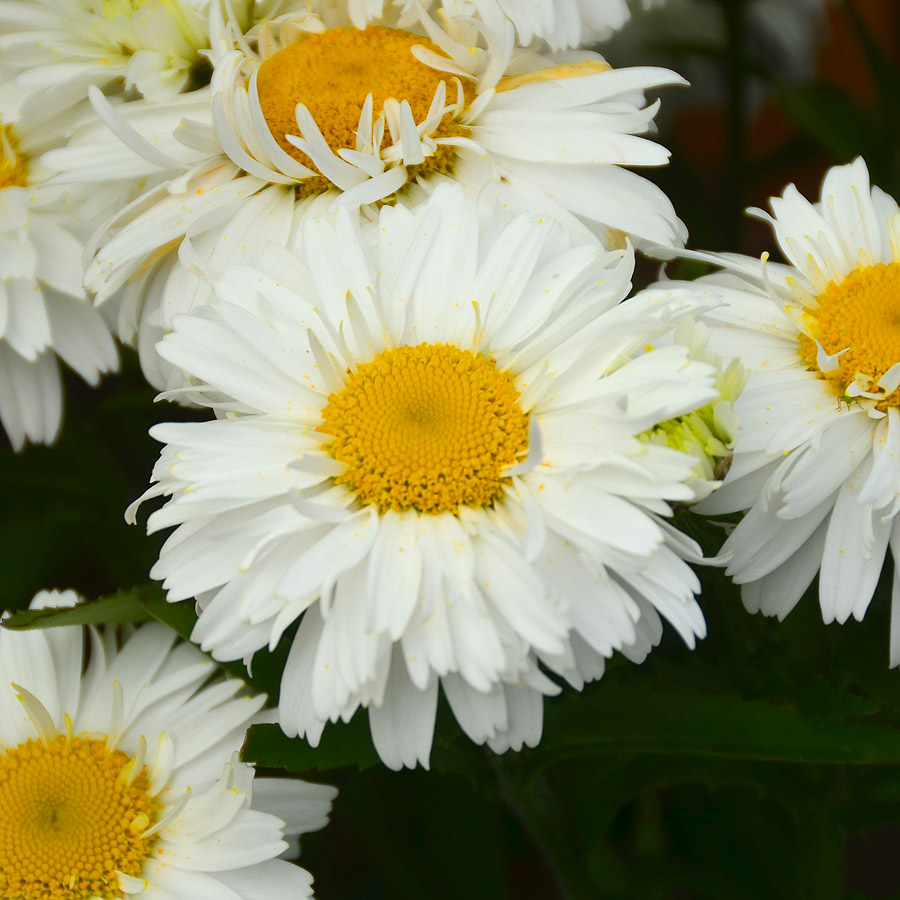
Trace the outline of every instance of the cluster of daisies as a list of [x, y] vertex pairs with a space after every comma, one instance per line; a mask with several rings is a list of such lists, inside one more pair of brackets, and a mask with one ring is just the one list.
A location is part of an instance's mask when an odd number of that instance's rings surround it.
[[[333, 789], [255, 775], [237, 756], [247, 726], [270, 720], [316, 747], [326, 725], [366, 710], [375, 748], [388, 767], [428, 766], [440, 693], [468, 738], [499, 753], [539, 743], [544, 697], [598, 679], [614, 651], [640, 663], [660, 640], [665, 619], [691, 649], [706, 634], [694, 565], [711, 561], [672, 522], [676, 507], [711, 515], [745, 512], [715, 560], [741, 586], [747, 609], [785, 617], [816, 576], [825, 621], [865, 615], [889, 546], [900, 548], [900, 215], [896, 201], [870, 185], [863, 161], [830, 170], [816, 204], [789, 187], [766, 214], [786, 263], [683, 249], [687, 235], [667, 196], [632, 168], [665, 165], [668, 151], [648, 137], [658, 107], [644, 93], [684, 80], [665, 68], [613, 68], [591, 47], [627, 21], [626, 0], [2, 0], [0, 13], [0, 420], [14, 449], [55, 440], [62, 420], [60, 361], [92, 384], [118, 367], [118, 343], [137, 348], [145, 378], [169, 400], [207, 410], [199, 422], [158, 424], [150, 434], [164, 445], [148, 491], [126, 513], [155, 498], [148, 529], [173, 529], [152, 572], [174, 601], [196, 604], [195, 649], [163, 628], [1, 632], [0, 894], [25, 898], [309, 897], [310, 876], [279, 857], [327, 820]], [[289, 633], [292, 639], [276, 711], [208, 660], [245, 662]], [[634, 252], [705, 260], [716, 271], [693, 282], [664, 281], [633, 295]], [[900, 665], [900, 585], [896, 581], [889, 662]], [[36, 606], [74, 604], [70, 594], [38, 595]]]

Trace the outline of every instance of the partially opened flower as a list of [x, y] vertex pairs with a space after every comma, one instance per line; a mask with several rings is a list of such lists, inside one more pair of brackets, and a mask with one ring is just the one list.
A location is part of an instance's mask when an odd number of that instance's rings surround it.
[[718, 396], [707, 405], [660, 423], [641, 436], [643, 440], [675, 448], [693, 456], [695, 460], [694, 477], [690, 483], [694, 491], [696, 501], [703, 500], [719, 487], [730, 468], [739, 428], [739, 421], [735, 411], [735, 403], [745, 387], [749, 374], [737, 359], [724, 360], [708, 347], [710, 331], [702, 322], [688, 319], [667, 335], [666, 340], [688, 347], [692, 358], [706, 362], [715, 367]]
[[[896, 201], [870, 184], [865, 163], [860, 159], [849, 165], [830, 169], [825, 178], [819, 203], [811, 204], [792, 186], [771, 202], [773, 216], [756, 211], [769, 220], [788, 265], [773, 264], [730, 254], [700, 254], [724, 268], [722, 272], [700, 280], [696, 289], [714, 289], [723, 295], [726, 304], [706, 315], [713, 327], [712, 346], [722, 354], [739, 358], [751, 373], [749, 384], [735, 406], [741, 424], [732, 467], [722, 488], [697, 508], [710, 514], [749, 510], [723, 547], [730, 575], [741, 585], [746, 608], [784, 618], [819, 573], [818, 598], [825, 622], [861, 619], [870, 603], [889, 545], [896, 559], [900, 544], [900, 364], [900, 330], [896, 304], [900, 287], [900, 215]], [[900, 663], [900, 583], [895, 578], [890, 657], [892, 666]]]
[[103, 196], [118, 197], [117, 190], [67, 187], [49, 183], [51, 173], [40, 162], [41, 153], [63, 142], [66, 116], [47, 116], [38, 97], [24, 104], [14, 122], [0, 122], [0, 420], [14, 449], [20, 449], [26, 441], [50, 444], [57, 436], [62, 418], [62, 385], [57, 358], [61, 359], [93, 386], [98, 383], [102, 374], [118, 368], [118, 354], [110, 330], [82, 287], [84, 241], [95, 224], [94, 217], [103, 211]]
[[[512, 25], [446, 15], [440, 25], [421, 11], [410, 19], [391, 12], [366, 29], [354, 27], [351, 9], [317, 0], [297, 11], [266, 22], [217, 51], [210, 90], [177, 97], [169, 103], [111, 105], [95, 94], [95, 104], [122, 142], [110, 132], [103, 141], [92, 129], [51, 158], [67, 181], [104, 181], [115, 173], [165, 172], [169, 182], [117, 214], [98, 240], [98, 251], [85, 279], [101, 302], [121, 288], [140, 297], [140, 315], [156, 338], [171, 328], [172, 317], [209, 301], [208, 289], [198, 273], [214, 280], [229, 259], [246, 255], [269, 239], [288, 246], [302, 217], [342, 205], [371, 220], [382, 204], [416, 205], [447, 180], [465, 185], [472, 201], [551, 215], [581, 234], [596, 233], [610, 246], [622, 246], [623, 233], [642, 243], [681, 246], [686, 233], [665, 193], [624, 166], [662, 166], [669, 152], [646, 137], [659, 103], [645, 104], [643, 91], [684, 81], [668, 69], [637, 68], [615, 71], [596, 53], [581, 53], [576, 60], [514, 48]], [[148, 375], [161, 387], [166, 385], [147, 362]]]
[[[84, 629], [72, 626], [32, 632], [0, 631], [0, 895], [21, 900], [90, 900], [143, 896], [156, 900], [201, 897], [292, 900], [312, 896], [310, 874], [278, 857], [296, 843], [296, 835], [321, 828], [327, 821], [334, 789], [293, 780], [259, 778], [236, 757], [248, 725], [260, 718], [261, 697], [243, 696], [242, 681], [213, 677], [218, 668], [190, 645], [176, 644], [173, 631], [151, 623], [122, 635], [90, 629], [87, 648]], [[44, 592], [31, 605], [72, 605], [77, 597], [71, 592], [59, 595]]]
[[153, 570], [175, 601], [197, 596], [203, 611], [191, 637], [220, 659], [238, 659], [277, 642], [289, 624], [302, 617], [283, 677], [279, 720], [286, 731], [317, 743], [325, 724], [368, 706], [375, 745], [388, 766], [428, 764], [439, 682], [465, 732], [499, 752], [539, 741], [543, 695], [558, 691], [539, 664], [578, 686], [599, 676], [614, 649], [640, 660], [661, 635], [661, 613], [691, 647], [706, 628], [694, 596], [699, 584], [684, 559], [698, 556], [696, 545], [665, 522], [670, 501], [691, 501], [694, 457], [639, 438], [661, 421], [701, 407], [716, 397], [713, 366], [692, 360], [683, 345], [646, 349], [696, 303], [675, 290], [619, 302], [630, 289], [633, 253], [575, 244], [557, 224], [499, 213], [483, 229], [461, 190], [445, 186], [417, 211], [385, 207], [377, 223], [362, 230], [344, 210], [334, 226], [317, 219], [304, 223], [299, 257], [272, 246], [254, 268], [230, 268], [215, 288], [219, 302], [178, 320], [159, 352], [195, 377], [190, 396], [219, 410], [221, 421], [155, 426], [151, 434], [166, 444], [146, 496], [172, 495], [148, 520], [151, 531], [178, 524]]

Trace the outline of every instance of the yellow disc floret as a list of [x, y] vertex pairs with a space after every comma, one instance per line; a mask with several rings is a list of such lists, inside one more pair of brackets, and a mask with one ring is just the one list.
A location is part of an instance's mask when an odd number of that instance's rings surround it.
[[[889, 406], [900, 407], [900, 390], [882, 391], [877, 383], [888, 370], [900, 361], [900, 262], [858, 267], [839, 283], [831, 282], [818, 299], [818, 308], [806, 310], [803, 317], [813, 337], [800, 336], [800, 354], [807, 365], [831, 383], [838, 396], [846, 396], [849, 386], [854, 382], [868, 393], [880, 394], [875, 406], [883, 411]], [[818, 348], [816, 340], [830, 358], [839, 354], [828, 371], [822, 372], [817, 361]]]
[[155, 837], [142, 837], [161, 806], [148, 796], [148, 778], [144, 767], [135, 773], [135, 761], [122, 751], [109, 749], [104, 741], [61, 735], [49, 741], [30, 740], [0, 754], [0, 897], [14, 900], [80, 900], [123, 897], [116, 872], [138, 877]]
[[[284, 151], [307, 167], [316, 170], [314, 163], [284, 136], [300, 136], [295, 111], [299, 102], [306, 106], [332, 151], [357, 148], [357, 133], [361, 113], [368, 94], [373, 96], [373, 119], [378, 119], [386, 100], [408, 101], [416, 124], [426, 121], [437, 86], [444, 81], [448, 105], [457, 101], [457, 79], [420, 62], [412, 55], [412, 47], [419, 45], [443, 57], [442, 51], [426, 38], [402, 30], [371, 26], [363, 30], [345, 26], [309, 35], [264, 60], [257, 73], [257, 87], [261, 109], [273, 137]], [[421, 164], [409, 167], [409, 179], [436, 171], [451, 172], [455, 156], [455, 148], [442, 145]], [[430, 136], [437, 138], [464, 134], [468, 131], [454, 120], [458, 113], [448, 113]], [[306, 179], [317, 184], [302, 184], [306, 194], [332, 187], [325, 178]], [[472, 88], [464, 84], [467, 104], [474, 95]], [[389, 140], [386, 128], [384, 142]]]
[[360, 365], [341, 391], [330, 395], [319, 431], [334, 437], [325, 447], [332, 456], [347, 466], [335, 482], [346, 485], [365, 504], [375, 504], [379, 512], [413, 509], [423, 513], [456, 512], [460, 505], [482, 507], [491, 505], [502, 494], [503, 472], [522, 458], [528, 448], [528, 417], [518, 405], [519, 394], [509, 374], [499, 369], [491, 358], [447, 344], [422, 344], [385, 350], [370, 362]]
[[28, 173], [27, 159], [17, 151], [17, 142], [13, 134], [11, 126], [0, 123], [0, 189], [16, 186], [21, 187], [26, 185]]

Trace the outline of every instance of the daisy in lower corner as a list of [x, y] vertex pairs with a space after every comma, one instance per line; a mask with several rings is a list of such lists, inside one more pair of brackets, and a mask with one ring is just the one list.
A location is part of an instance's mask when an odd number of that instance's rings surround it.
[[[794, 607], [818, 573], [818, 593], [824, 622], [862, 619], [871, 600], [889, 547], [896, 560], [900, 545], [900, 373], [900, 214], [896, 201], [871, 184], [865, 163], [860, 158], [848, 165], [830, 169], [824, 180], [819, 203], [808, 202], [792, 185], [771, 201], [772, 215], [754, 211], [769, 221], [788, 264], [769, 263], [731, 254], [699, 254], [723, 270], [696, 282], [698, 289], [713, 289], [724, 295], [725, 305], [705, 315], [713, 327], [712, 347], [729, 357], [739, 357], [752, 375], [735, 408], [741, 423], [732, 466], [722, 488], [696, 508], [707, 514], [748, 511], [722, 548], [729, 574], [741, 585], [746, 608], [782, 618]], [[900, 580], [894, 579], [890, 643], [890, 665], [900, 665]]]
[[[312, 897], [310, 874], [278, 856], [297, 847], [297, 835], [326, 825], [335, 789], [290, 779], [254, 778], [253, 769], [236, 758], [247, 727], [259, 719], [264, 697], [245, 696], [240, 680], [216, 678], [217, 666], [162, 625], [156, 623], [120, 632], [90, 630], [87, 648], [83, 628], [72, 626], [30, 632], [0, 631], [0, 895], [21, 900], [109, 900], [135, 896], [164, 900], [227, 896], [233, 900], [257, 900], [262, 896], [285, 900]], [[39, 593], [31, 607], [74, 605], [78, 597], [72, 591]]]
[[217, 303], [177, 320], [159, 352], [193, 378], [188, 397], [218, 410], [218, 421], [157, 425], [150, 434], [166, 444], [145, 497], [171, 497], [148, 521], [150, 531], [176, 526], [151, 574], [164, 582], [170, 602], [196, 597], [202, 611], [191, 638], [220, 659], [238, 659], [277, 643], [288, 626], [301, 619], [283, 676], [279, 716], [283, 730], [317, 744], [327, 721], [346, 720], [366, 706], [376, 749], [389, 767], [428, 765], [439, 685], [468, 737], [499, 751], [538, 743], [542, 729], [542, 696], [559, 692], [545, 669], [579, 687], [602, 674], [605, 660], [616, 649], [639, 661], [660, 638], [662, 615], [691, 647], [706, 629], [695, 595], [700, 585], [685, 560], [699, 557], [697, 546], [668, 523], [670, 503], [694, 500], [695, 457], [647, 437], [660, 422], [690, 413], [717, 399], [716, 369], [676, 342], [651, 345], [698, 305], [693, 292], [664, 290], [619, 303], [629, 290], [634, 254], [575, 243], [558, 224], [499, 212], [484, 225], [461, 189], [444, 186], [416, 211], [387, 207], [370, 227], [341, 211], [334, 222], [306, 220], [298, 255], [272, 245], [254, 267], [231, 267], [215, 286]]

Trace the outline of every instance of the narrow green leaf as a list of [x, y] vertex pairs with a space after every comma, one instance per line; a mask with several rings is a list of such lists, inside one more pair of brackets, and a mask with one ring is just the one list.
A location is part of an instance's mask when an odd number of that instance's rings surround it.
[[655, 686], [651, 692], [646, 685], [605, 685], [559, 710], [550, 709], [540, 753], [534, 756], [538, 766], [587, 755], [624, 754], [680, 755], [698, 758], [761, 761], [782, 763], [871, 765], [900, 763], [900, 736], [895, 717], [875, 712], [873, 703], [847, 695], [849, 716], [815, 714], [789, 704], [745, 699], [737, 694]]
[[869, 156], [878, 151], [877, 140], [873, 135], [873, 125], [866, 111], [860, 107], [847, 91], [835, 85], [819, 82], [796, 84], [781, 81], [776, 85], [782, 103], [787, 113], [802, 128], [833, 154], [839, 162], [847, 162], [857, 155]]
[[294, 772], [312, 770], [325, 771], [339, 767], [355, 765], [361, 771], [379, 762], [372, 743], [365, 713], [357, 713], [348, 725], [326, 728], [319, 746], [313, 749], [304, 739], [287, 737], [278, 725], [265, 724], [250, 726], [242, 750], [242, 759], [267, 767], [282, 768]]
[[158, 585], [142, 585], [97, 599], [84, 602], [73, 607], [23, 610], [12, 615], [3, 621], [3, 627], [18, 630], [29, 630], [59, 626], [115, 624], [145, 621], [152, 617], [145, 606], [145, 600], [149, 600], [154, 593], [162, 593]]
[[164, 591], [159, 585], [153, 585], [154, 590], [146, 593], [142, 598], [142, 605], [148, 617], [159, 621], [173, 629], [184, 639], [190, 641], [190, 636], [197, 619], [192, 601], [173, 603], [167, 602]]
[[[156, 620], [171, 628], [184, 640], [189, 641], [197, 619], [192, 602], [169, 603], [161, 586], [155, 583], [145, 583], [115, 594], [84, 602], [74, 607], [63, 608], [23, 610], [15, 613], [2, 622], [4, 627], [17, 630], [28, 630], [58, 626], [109, 625]], [[281, 675], [293, 637], [294, 629], [289, 629], [274, 652], [260, 650], [254, 657], [251, 675], [240, 661], [226, 662], [215, 661], [228, 673], [246, 682], [255, 692], [268, 694], [270, 705], [277, 705]]]

